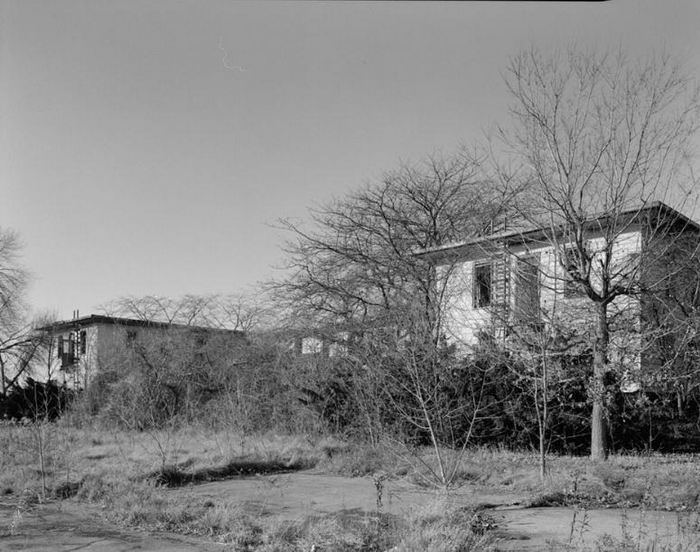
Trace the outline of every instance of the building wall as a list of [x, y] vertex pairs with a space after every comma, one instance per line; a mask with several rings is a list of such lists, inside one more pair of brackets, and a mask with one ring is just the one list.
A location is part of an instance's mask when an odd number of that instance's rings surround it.
[[[108, 367], [110, 362], [121, 360], [117, 353], [124, 349], [130, 339], [143, 339], [149, 336], [161, 335], [169, 330], [157, 327], [139, 326], [128, 326], [116, 324], [95, 323], [88, 325], [82, 326], [74, 330], [67, 330], [55, 334], [54, 339], [64, 339], [67, 344], [72, 336], [78, 335], [76, 360], [72, 365], [61, 367], [58, 348], [54, 346], [54, 364], [58, 369], [54, 372], [59, 375], [56, 379], [72, 388], [79, 389], [85, 388], [101, 367]], [[80, 348], [80, 334], [83, 330], [86, 334], [86, 345], [84, 353]]]
[[[54, 378], [72, 388], [80, 389], [86, 387], [99, 371], [128, 370], [128, 357], [123, 354], [132, 342], [169, 350], [176, 356], [183, 346], [190, 352], [201, 346], [227, 347], [231, 345], [246, 346], [247, 340], [241, 332], [194, 327], [109, 323], [92, 321], [86, 324], [75, 321], [63, 325], [73, 328], [59, 331], [51, 329], [54, 342], [62, 338], [67, 344], [71, 334], [77, 337], [74, 362], [61, 368], [58, 346], [53, 347]], [[81, 349], [80, 336], [85, 331], [85, 351]]]
[[[535, 258], [539, 274], [539, 302], [541, 322], [545, 324], [554, 322], [568, 324], [582, 331], [594, 332], [592, 302], [585, 297], [567, 297], [564, 292], [566, 279], [564, 269], [560, 266], [553, 247], [548, 244], [530, 244], [512, 247], [507, 251], [498, 252], [490, 251], [488, 256], [474, 252], [466, 258], [453, 264], [438, 266], [438, 272], [445, 286], [444, 307], [444, 331], [449, 340], [462, 349], [467, 349], [476, 344], [480, 333], [487, 332], [491, 335], [498, 335], [499, 329], [506, 322], [514, 324], [513, 314], [524, 293], [524, 289], [519, 289], [518, 261], [527, 258]], [[482, 309], [474, 306], [474, 281], [475, 267], [485, 263], [492, 263], [492, 304]], [[627, 329], [639, 321], [639, 300], [628, 297], [618, 297], [610, 307], [611, 318]], [[613, 249], [613, 263], [632, 263], [631, 255], [639, 252], [641, 247], [641, 232], [637, 229], [631, 229], [616, 240]], [[610, 356], [628, 361], [630, 357], [639, 358], [630, 351], [639, 351], [639, 345], [634, 339], [625, 341], [613, 336], [613, 347], [618, 350]], [[592, 235], [588, 241], [592, 251], [601, 249], [604, 242], [601, 236]], [[593, 279], [594, 285], [598, 281], [594, 272]]]

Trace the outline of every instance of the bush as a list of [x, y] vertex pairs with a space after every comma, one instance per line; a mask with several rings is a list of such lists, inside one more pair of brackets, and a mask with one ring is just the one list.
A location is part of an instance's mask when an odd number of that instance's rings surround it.
[[64, 386], [59, 386], [53, 379], [44, 383], [28, 378], [23, 387], [16, 387], [4, 398], [0, 398], [0, 419], [20, 420], [24, 418], [31, 420], [56, 420], [73, 401], [76, 393]]

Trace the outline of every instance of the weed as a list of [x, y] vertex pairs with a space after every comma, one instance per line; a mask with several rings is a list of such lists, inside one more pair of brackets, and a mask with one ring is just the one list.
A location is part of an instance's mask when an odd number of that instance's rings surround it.
[[374, 473], [372, 477], [374, 485], [376, 490], [376, 507], [378, 514], [381, 510], [383, 505], [382, 499], [383, 501], [384, 482], [389, 476], [384, 472]]
[[[387, 478], [403, 475], [409, 480], [424, 481], [427, 475], [385, 447], [351, 444], [332, 438], [310, 440], [302, 436], [246, 435], [243, 440], [231, 432], [215, 432], [203, 427], [174, 428], [157, 437], [139, 432], [77, 428], [58, 422], [36, 427], [0, 422], [0, 490], [18, 504], [16, 525], [20, 523], [24, 510], [45, 497], [69, 498], [101, 504], [110, 520], [125, 525], [199, 535], [227, 542], [238, 549], [265, 552], [307, 552], [311, 550], [383, 551], [390, 550], [493, 550], [493, 520], [483, 511], [455, 509], [444, 503], [411, 513], [404, 520], [384, 514]], [[611, 456], [607, 463], [592, 463], [584, 458], [552, 456], [547, 462], [550, 468], [543, 493], [536, 459], [532, 454], [484, 448], [464, 452], [455, 471], [455, 482], [494, 492], [536, 494], [530, 506], [560, 505], [577, 507], [567, 550], [588, 550], [583, 542], [587, 531], [587, 508], [610, 504], [647, 509], [671, 509], [679, 511], [678, 534], [691, 543], [700, 525], [695, 511], [700, 493], [700, 464], [697, 456]], [[292, 522], [261, 516], [261, 510], [211, 499], [181, 498], [189, 492], [185, 487], [174, 497], [166, 488], [228, 478], [280, 473], [310, 468], [330, 474], [373, 477], [377, 509], [370, 514], [356, 511]], [[626, 550], [642, 551], [653, 535], [643, 534], [647, 527], [625, 520], [621, 529]], [[616, 540], [609, 537], [598, 544], [601, 551], [610, 550]], [[431, 459], [430, 451], [415, 450], [427, 464]], [[669, 550], [657, 542], [655, 550]], [[264, 481], [274, 486], [276, 482], [268, 477]], [[450, 450], [442, 456], [450, 461]], [[35, 439], [40, 430], [41, 444]]]
[[326, 473], [351, 477], [360, 477], [370, 475], [380, 471], [395, 472], [396, 458], [392, 456], [388, 450], [377, 447], [364, 446], [362, 445], [341, 447], [337, 446], [331, 447], [321, 445], [324, 456], [318, 465], [319, 469]]
[[489, 531], [496, 526], [493, 520], [482, 512], [476, 512], [467, 508], [449, 508], [439, 500], [413, 513], [408, 519], [401, 536], [393, 550], [397, 552], [416, 552], [428, 550], [438, 552], [469, 552], [474, 551], [485, 552], [496, 550], [496, 540]]

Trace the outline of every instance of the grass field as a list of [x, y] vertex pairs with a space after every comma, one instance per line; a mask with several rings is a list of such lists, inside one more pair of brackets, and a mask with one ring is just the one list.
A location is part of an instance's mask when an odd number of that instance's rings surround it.
[[[184, 504], [167, 491], [169, 487], [249, 475], [307, 470], [322, 474], [400, 478], [426, 486], [426, 471], [433, 460], [428, 450], [415, 452], [419, 459], [392, 445], [373, 448], [328, 437], [265, 435], [250, 436], [198, 427], [158, 431], [131, 432], [99, 428], [77, 428], [62, 424], [1, 424], [0, 431], [0, 493], [23, 509], [44, 501], [70, 499], [102, 505], [107, 519], [124, 526], [200, 535], [230, 544], [234, 550], [286, 551], [331, 550], [414, 550], [459, 551], [496, 549], [478, 510], [466, 508], [444, 508], [427, 505], [402, 520], [378, 510], [364, 514], [317, 516], [303, 521], [259, 520], [239, 506], [200, 499]], [[699, 508], [700, 484], [700, 459], [696, 456], [626, 455], [612, 456], [607, 462], [593, 463], [586, 458], [557, 456], [549, 458], [549, 471], [544, 483], [539, 479], [537, 457], [530, 453], [478, 448], [467, 453], [459, 462], [456, 483], [492, 492], [517, 493], [528, 496], [533, 506], [572, 505], [581, 509], [608, 506], [689, 512]]]

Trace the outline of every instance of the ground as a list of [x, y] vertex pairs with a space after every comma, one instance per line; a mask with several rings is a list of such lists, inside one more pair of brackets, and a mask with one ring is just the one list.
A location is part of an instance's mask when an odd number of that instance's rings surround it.
[[223, 550], [242, 552], [453, 552], [533, 550], [615, 552], [683, 552], [700, 551], [700, 455], [619, 454], [599, 463], [581, 457], [552, 455], [547, 458], [547, 477], [541, 481], [538, 459], [532, 452], [487, 448], [440, 452], [444, 464], [454, 468], [449, 492], [436, 490], [436, 457], [434, 449], [404, 449], [391, 442], [374, 445], [352, 442], [329, 436], [260, 434], [252, 435], [198, 426], [144, 432], [43, 423], [0, 423], [0, 550], [44, 551]]
[[[497, 493], [475, 486], [464, 486], [448, 494], [427, 490], [402, 480], [385, 482], [379, 507], [377, 503], [377, 489], [372, 477], [341, 477], [305, 472], [243, 477], [175, 488], [167, 491], [171, 498], [184, 504], [203, 499], [212, 503], [224, 501], [238, 505], [251, 515], [261, 518], [291, 520], [342, 514], [370, 515], [379, 509], [387, 514], [403, 516], [434, 503], [442, 507], [480, 506], [484, 522], [497, 540], [496, 550], [509, 551], [595, 549], [596, 544], [604, 541], [606, 535], [616, 543], [638, 539], [638, 546], [627, 550], [645, 550], [650, 546], [657, 546], [654, 550], [692, 538], [691, 531], [697, 528], [697, 519], [691, 514], [647, 510], [550, 508], [526, 508], [528, 497], [512, 493]], [[104, 508], [71, 499], [32, 505], [21, 512], [11, 501], [0, 502], [0, 550], [36, 552], [50, 550], [60, 552], [77, 550], [95, 552], [222, 550], [227, 548], [206, 538], [120, 528], [105, 521]], [[697, 545], [682, 550], [700, 550]]]

